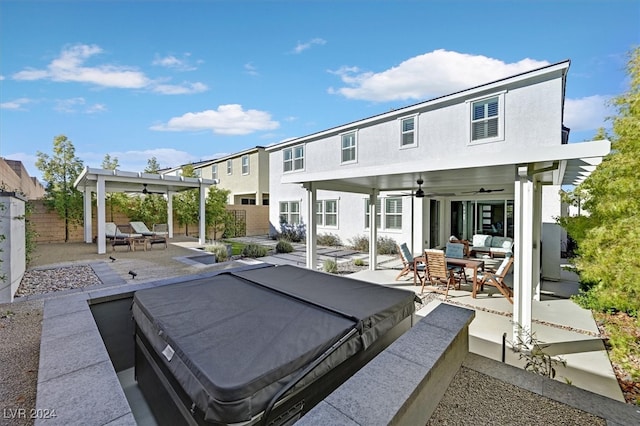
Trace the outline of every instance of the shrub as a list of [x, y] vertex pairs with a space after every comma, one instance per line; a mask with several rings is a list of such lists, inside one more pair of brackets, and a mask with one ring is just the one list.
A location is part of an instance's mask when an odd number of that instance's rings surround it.
[[397, 245], [396, 241], [388, 237], [384, 237], [380, 236], [382, 237], [378, 237], [377, 244], [377, 250], [378, 254], [397, 254]]
[[326, 272], [334, 274], [338, 272], [338, 266], [336, 261], [332, 259], [328, 259], [323, 262], [323, 270]]
[[354, 265], [357, 266], [365, 266], [365, 263], [363, 259], [357, 258], [354, 261]]
[[343, 244], [342, 243], [339, 236], [333, 234], [327, 233], [329, 234], [321, 234], [317, 235], [317, 243], [318, 245], [327, 246], [340, 246]]
[[218, 243], [214, 243], [205, 247], [205, 251], [214, 254], [217, 262], [225, 262], [228, 258], [228, 253], [226, 245]]
[[350, 246], [353, 250], [355, 250], [363, 252], [368, 252], [369, 250], [369, 240], [367, 236], [356, 236], [348, 240], [350, 241], [349, 242]]
[[[397, 254], [397, 245], [396, 241], [391, 238], [387, 237], [380, 236], [377, 240], [377, 244], [376, 245], [378, 254]], [[369, 252], [369, 241], [368, 236], [357, 236], [350, 239], [350, 247], [355, 250], [362, 252]]]
[[247, 244], [242, 251], [242, 255], [245, 257], [257, 258], [266, 256], [268, 252], [268, 248], [257, 244]]
[[280, 226], [281, 230], [278, 239], [282, 240], [283, 239], [292, 242], [300, 242], [306, 240], [306, 227], [304, 223], [294, 224], [289, 224], [286, 222], [281, 222]]
[[275, 248], [276, 252], [279, 253], [289, 253], [293, 251], [294, 249], [291, 243], [287, 241], [283, 240], [279, 240]]

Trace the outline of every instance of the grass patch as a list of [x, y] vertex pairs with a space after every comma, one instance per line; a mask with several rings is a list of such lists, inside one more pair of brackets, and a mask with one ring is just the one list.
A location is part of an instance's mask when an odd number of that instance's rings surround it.
[[222, 240], [223, 243], [227, 244], [231, 244], [232, 248], [232, 255], [240, 255], [244, 249], [246, 245], [246, 244], [240, 242], [228, 240]]

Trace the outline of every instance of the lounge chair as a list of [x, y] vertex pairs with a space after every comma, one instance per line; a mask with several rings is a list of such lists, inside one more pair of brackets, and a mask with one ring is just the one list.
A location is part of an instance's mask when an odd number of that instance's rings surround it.
[[146, 242], [148, 242], [152, 248], [154, 244], [164, 244], [165, 249], [167, 246], [167, 238], [166, 233], [162, 232], [157, 232], [149, 230], [147, 226], [142, 222], [138, 221], [130, 222], [131, 228], [137, 233], [141, 234], [142, 236], [146, 237]]
[[433, 291], [438, 293], [445, 294], [445, 300], [448, 296], [449, 288], [454, 287], [456, 282], [453, 270], [447, 268], [445, 253], [443, 250], [427, 249], [424, 257], [426, 260], [427, 271], [422, 281], [421, 294], [424, 292], [425, 287], [429, 287]]
[[423, 278], [420, 274], [421, 272], [424, 276], [425, 266], [423, 262], [418, 263], [414, 271], [415, 258], [412, 254], [408, 247], [406, 243], [404, 243], [398, 246], [398, 251], [399, 251], [401, 260], [403, 264], [403, 268], [400, 272], [396, 278], [396, 281], [412, 272], [414, 280], [414, 283], [421, 282]]
[[115, 223], [111, 222], [105, 222], [105, 235], [108, 241], [111, 241], [112, 251], [115, 251], [115, 246], [127, 246], [130, 251], [132, 248], [132, 241], [136, 238], [141, 238], [143, 235], [130, 232], [123, 232]]
[[508, 252], [497, 270], [493, 271], [488, 270], [482, 273], [478, 278], [477, 287], [474, 291], [474, 293], [479, 289], [484, 291], [484, 285], [489, 285], [497, 288], [510, 303], [513, 304], [513, 291], [505, 282], [505, 277], [509, 271], [514, 260], [512, 254]]

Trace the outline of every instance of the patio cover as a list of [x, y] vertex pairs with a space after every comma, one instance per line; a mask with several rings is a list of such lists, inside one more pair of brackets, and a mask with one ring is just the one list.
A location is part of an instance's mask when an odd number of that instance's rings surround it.
[[[429, 198], [439, 198], [456, 196], [480, 188], [504, 188], [500, 196], [514, 199], [514, 261], [514, 335], [521, 335], [524, 329], [531, 329], [531, 301], [538, 292], [540, 283], [540, 266], [542, 214], [542, 185], [576, 185], [584, 181], [610, 151], [611, 145], [608, 139], [543, 147], [510, 146], [494, 157], [481, 157], [460, 153], [453, 158], [441, 158], [435, 161], [409, 159], [405, 162], [346, 169], [283, 175], [281, 183], [300, 183], [307, 191], [307, 205], [315, 205], [317, 190], [328, 190], [368, 194], [370, 209], [375, 209], [377, 194], [398, 191], [409, 193], [416, 188], [416, 178], [424, 179], [423, 189]], [[316, 236], [316, 216], [309, 211], [305, 219], [308, 227], [307, 240], [307, 268], [313, 268], [317, 263]], [[377, 228], [375, 224], [375, 215], [370, 215], [369, 241], [377, 241]], [[375, 269], [377, 264], [376, 244], [370, 246], [369, 261], [370, 269]], [[415, 220], [421, 221], [421, 210], [416, 210]]]
[[178, 192], [191, 189], [200, 189], [200, 206], [199, 239], [201, 244], [204, 244], [205, 232], [205, 191], [209, 186], [217, 184], [217, 180], [145, 173], [85, 167], [74, 183], [74, 187], [83, 192], [84, 196], [84, 238], [86, 243], [92, 243], [92, 222], [91, 209], [92, 193], [96, 193], [97, 199], [97, 238], [98, 254], [106, 254], [106, 245], [105, 224], [106, 220], [105, 205], [105, 198], [107, 193], [129, 192], [137, 192], [142, 193], [145, 187], [150, 193], [163, 193], [167, 195], [168, 207], [168, 216], [169, 238], [173, 238], [172, 195]]

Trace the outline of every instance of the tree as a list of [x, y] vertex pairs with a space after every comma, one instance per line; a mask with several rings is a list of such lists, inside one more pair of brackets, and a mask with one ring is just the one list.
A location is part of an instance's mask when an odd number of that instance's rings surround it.
[[213, 235], [213, 239], [217, 241], [217, 234], [221, 226], [225, 224], [230, 213], [226, 209], [227, 201], [230, 191], [213, 186], [211, 186], [208, 191], [205, 208], [205, 223], [208, 230], [212, 226]]
[[[188, 225], [196, 223], [199, 221], [199, 190], [195, 189], [190, 189], [178, 193], [174, 198], [174, 203], [173, 205], [178, 223], [185, 226], [185, 232], [188, 236]], [[181, 171], [182, 177], [195, 177], [195, 173], [193, 165], [189, 164], [182, 167]]]
[[37, 156], [36, 167], [42, 172], [42, 176], [46, 186], [45, 200], [49, 208], [56, 211], [64, 221], [65, 227], [65, 243], [69, 240], [70, 225], [82, 223], [83, 215], [83, 194], [72, 186], [82, 171], [83, 163], [75, 154], [75, 148], [72, 142], [64, 135], [60, 135], [54, 138], [52, 156], [38, 151]]
[[147, 166], [144, 170], [145, 173], [155, 174], [159, 174], [158, 173], [160, 169], [160, 166], [155, 156], [150, 158], [147, 162]]
[[640, 264], [638, 260], [636, 242], [640, 240], [640, 157], [640, 47], [631, 51], [627, 69], [630, 79], [629, 91], [613, 99], [612, 104], [617, 110], [617, 115], [612, 118], [613, 130], [611, 152], [586, 180], [573, 191], [582, 199], [582, 207], [590, 214], [576, 218], [564, 218], [561, 223], [578, 245], [576, 264], [586, 291], [582, 298], [594, 309], [624, 311], [632, 314], [640, 312]]
[[[122, 193], [110, 193], [106, 195], [106, 200], [109, 206], [110, 220], [112, 223], [114, 220], [114, 209], [119, 211], [123, 211], [126, 207], [129, 201], [129, 199], [126, 194]], [[107, 153], [103, 159], [101, 167], [107, 170], [116, 170], [119, 166], [119, 162], [117, 157], [112, 157]]]

